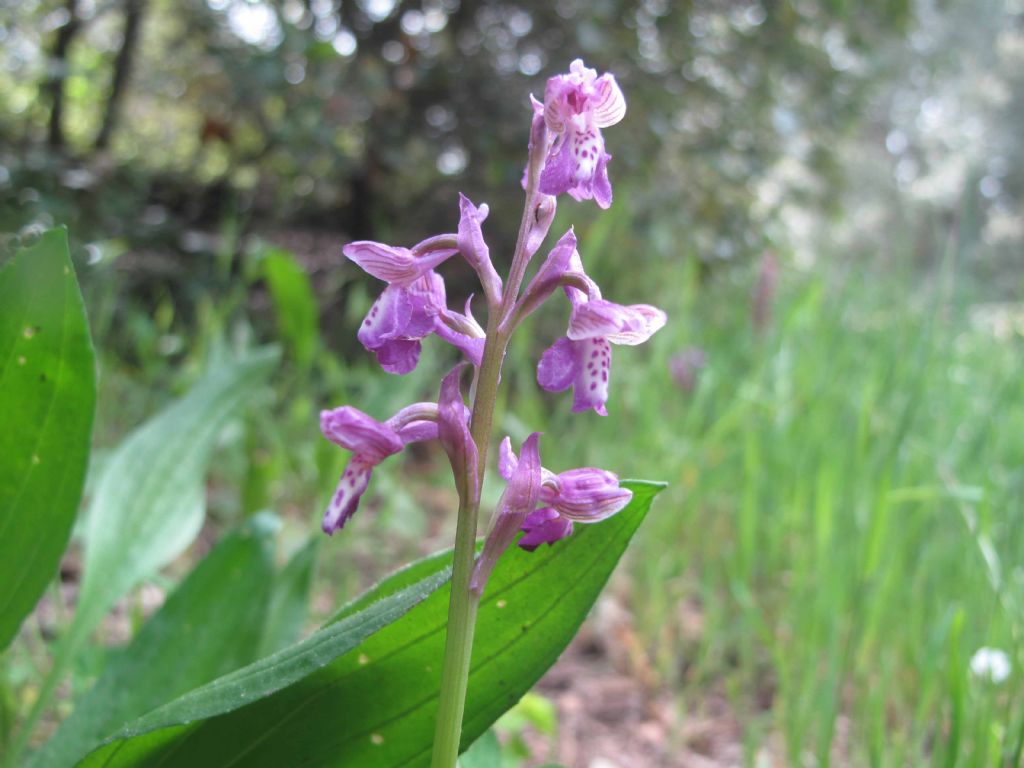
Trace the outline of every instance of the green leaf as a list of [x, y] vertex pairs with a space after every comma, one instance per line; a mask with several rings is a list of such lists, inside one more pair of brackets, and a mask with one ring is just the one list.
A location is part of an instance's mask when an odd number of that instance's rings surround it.
[[319, 549], [323, 536], [314, 536], [292, 556], [274, 582], [259, 656], [269, 655], [294, 643], [300, 636], [308, 614], [309, 597]]
[[[219, 714], [239, 709], [248, 701], [272, 700], [271, 696], [306, 678], [355, 648], [368, 637], [395, 622], [416, 605], [432, 594], [450, 578], [450, 569], [446, 568], [377, 602], [365, 610], [325, 627], [299, 643], [236, 672], [225, 676], [174, 701], [127, 726], [119, 735], [130, 736], [173, 726], [180, 726], [154, 734], [159, 743], [192, 729], [183, 725], [214, 717]], [[128, 744], [128, 750], [120, 751], [125, 742], [113, 745], [118, 760], [131, 759], [136, 746], [148, 751], [153, 740], [140, 740], [137, 745]], [[257, 741], [260, 734], [252, 733], [248, 737]]]
[[69, 257], [66, 231], [58, 229], [46, 232], [36, 244], [18, 252], [0, 272], [0, 494], [0, 650], [5, 648], [56, 572], [60, 557], [66, 547], [80, 499], [88, 460], [95, 396], [94, 354], [81, 295]]
[[225, 538], [195, 569], [145, 625], [127, 648], [114, 653], [94, 687], [77, 702], [74, 710], [45, 745], [29, 761], [30, 768], [70, 765], [103, 742], [104, 738], [133, 720], [167, 701], [253, 661], [267, 616], [271, 585], [274, 581], [273, 536], [280, 524], [272, 515], [257, 515], [236, 532]]
[[[449, 587], [438, 589], [419, 605], [354, 648], [341, 643], [320, 649], [321, 643], [424, 583], [419, 582], [321, 630], [304, 643], [212, 684], [131, 724], [113, 741], [82, 761], [85, 766], [166, 766], [172, 755], [174, 764], [194, 766], [351, 766], [359, 768], [418, 768], [429, 763], [439, 688]], [[469, 746], [551, 666], [575, 634], [662, 485], [630, 481], [635, 498], [625, 510], [598, 525], [580, 526], [572, 538], [530, 554], [513, 547], [501, 557], [480, 606], [462, 742]], [[315, 665], [304, 659], [311, 642], [321, 651]], [[385, 582], [374, 593], [386, 594], [390, 587]], [[439, 568], [444, 560], [435, 556], [431, 561]], [[396, 576], [407, 580], [408, 570]]]
[[204, 478], [211, 449], [220, 430], [260, 388], [279, 358], [276, 349], [254, 351], [238, 361], [218, 365], [185, 396], [129, 435], [110, 457], [95, 485], [84, 532], [84, 572], [74, 618], [59, 642], [52, 665], [37, 698], [7, 756], [7, 766], [15, 764], [77, 650], [116, 600], [179, 554], [196, 538], [205, 514]]
[[196, 538], [205, 514], [205, 476], [210, 453], [222, 428], [262, 386], [279, 359], [275, 349], [256, 351], [237, 361], [218, 366], [183, 397], [127, 437], [112, 454], [96, 484], [85, 531], [84, 575], [74, 622], [78, 630], [88, 632], [118, 598], [177, 556]]
[[501, 768], [502, 762], [501, 746], [493, 729], [489, 729], [466, 750], [459, 759], [458, 764], [459, 768]]
[[264, 273], [274, 305], [280, 334], [297, 363], [304, 368], [310, 364], [315, 353], [318, 339], [318, 306], [307, 274], [288, 251], [272, 248], [265, 253], [263, 264]]

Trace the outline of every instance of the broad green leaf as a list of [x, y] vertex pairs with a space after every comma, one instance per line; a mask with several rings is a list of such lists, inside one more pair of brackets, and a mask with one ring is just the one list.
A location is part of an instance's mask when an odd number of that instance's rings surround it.
[[458, 763], [458, 768], [502, 768], [502, 755], [501, 746], [493, 729], [489, 729], [468, 748], [460, 757]]
[[93, 350], [83, 303], [68, 252], [66, 231], [59, 229], [46, 232], [36, 244], [17, 253], [0, 272], [0, 496], [0, 650], [5, 648], [56, 572], [60, 557], [66, 547], [80, 499], [88, 460], [95, 396], [95, 367]]
[[[142, 734], [169, 726], [185, 725], [244, 707], [245, 702], [265, 699], [306, 678], [355, 648], [368, 637], [397, 621], [413, 607], [430, 596], [451, 578], [448, 567], [375, 603], [367, 609], [325, 627], [293, 646], [219, 679], [177, 699], [128, 725], [121, 733], [125, 735]], [[159, 742], [176, 736], [187, 728], [171, 728], [153, 734]], [[129, 744], [129, 749], [121, 751], [123, 743], [114, 745], [114, 751], [119, 760], [130, 759], [135, 745]], [[147, 751], [151, 744], [141, 740], [138, 746]], [[251, 734], [252, 738], [258, 739], [258, 734]]]
[[[225, 768], [293, 765], [368, 768], [417, 768], [428, 765], [436, 712], [450, 587], [439, 589], [401, 618], [368, 637], [357, 647], [325, 649], [316, 664], [296, 663], [308, 644], [329, 637], [424, 583], [419, 582], [319, 631], [307, 641], [191, 694], [129, 725], [109, 744], [90, 755], [81, 765], [113, 767], [170, 765]], [[662, 485], [631, 481], [634, 499], [623, 512], [597, 525], [579, 526], [574, 537], [531, 554], [513, 547], [500, 559], [480, 606], [462, 742], [470, 745], [538, 680], [574, 636]], [[375, 591], [384, 595], [390, 590], [385, 583]]]
[[307, 367], [311, 362], [316, 350], [318, 335], [318, 306], [307, 274], [288, 251], [273, 248], [264, 255], [263, 268], [275, 309], [279, 331], [295, 360], [301, 367]]
[[316, 535], [292, 556], [274, 581], [259, 656], [269, 655], [294, 643], [300, 636], [308, 614], [310, 591], [316, 565], [317, 555], [324, 537]]
[[273, 536], [279, 524], [272, 515], [259, 515], [219, 543], [167, 600], [163, 607], [145, 624], [127, 648], [114, 653], [94, 687], [75, 704], [75, 708], [53, 736], [29, 761], [30, 768], [70, 765], [103, 742], [104, 738], [129, 722], [169, 700], [255, 660], [267, 615], [271, 586], [275, 581], [273, 557]]
[[127, 437], [109, 458], [96, 484], [85, 529], [84, 575], [74, 622], [77, 630], [88, 632], [119, 597], [180, 554], [195, 538], [204, 520], [205, 478], [210, 452], [222, 428], [262, 386], [279, 359], [276, 350], [260, 350], [237, 361], [218, 366], [183, 397]]

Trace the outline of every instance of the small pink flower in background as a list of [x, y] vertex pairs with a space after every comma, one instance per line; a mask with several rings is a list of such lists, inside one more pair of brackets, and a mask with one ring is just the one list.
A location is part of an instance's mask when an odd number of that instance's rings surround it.
[[765, 251], [762, 256], [759, 267], [757, 282], [754, 290], [752, 308], [752, 318], [754, 329], [760, 333], [767, 331], [771, 325], [780, 271], [780, 265], [777, 256], [771, 251]]
[[585, 67], [581, 59], [576, 59], [570, 66], [570, 73], [550, 78], [545, 89], [543, 116], [548, 130], [555, 134], [540, 181], [540, 192], [551, 195], [568, 193], [576, 200], [594, 199], [601, 208], [611, 207], [612, 191], [607, 172], [607, 164], [611, 157], [606, 151], [601, 129], [618, 123], [625, 115], [626, 103], [613, 75], [607, 73], [598, 77], [596, 71]]
[[675, 383], [684, 391], [693, 392], [696, 388], [701, 370], [706, 366], [706, 355], [703, 349], [696, 347], [688, 347], [680, 353], [672, 357], [669, 362], [670, 373]]

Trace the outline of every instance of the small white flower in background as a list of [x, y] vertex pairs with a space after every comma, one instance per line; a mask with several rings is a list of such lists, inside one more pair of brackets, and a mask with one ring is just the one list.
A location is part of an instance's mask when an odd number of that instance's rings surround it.
[[1002, 683], [1009, 677], [1011, 670], [1011, 663], [1006, 653], [1001, 650], [986, 647], [982, 647], [975, 652], [970, 662], [970, 670], [976, 677], [984, 679], [996, 684]]

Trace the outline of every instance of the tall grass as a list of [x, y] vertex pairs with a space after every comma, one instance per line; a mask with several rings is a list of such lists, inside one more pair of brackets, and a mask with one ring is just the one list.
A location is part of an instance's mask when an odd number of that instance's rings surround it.
[[[553, 410], [548, 431], [557, 444], [558, 469], [585, 463], [672, 482], [634, 549], [628, 576], [632, 607], [663, 681], [677, 689], [685, 708], [698, 709], [711, 693], [728, 696], [746, 732], [750, 755], [780, 736], [787, 765], [1020, 765], [1024, 719], [1024, 339], [999, 337], [971, 322], [976, 289], [950, 259], [932, 279], [857, 266], [784, 276], [772, 329], [758, 336], [748, 308], [754, 272], [736, 269], [700, 286], [693, 270], [675, 267], [660, 298], [673, 320], [648, 350], [621, 349], [613, 359], [612, 420], [561, 417], [567, 403]], [[694, 343], [707, 351], [707, 364], [693, 393], [674, 386], [668, 371], [669, 356]], [[1015, 668], [1001, 685], [970, 675], [970, 657], [982, 645], [1005, 650]], [[652, 296], [615, 293], [615, 299], [652, 300]], [[518, 352], [533, 359], [547, 339], [537, 338], [537, 348]]]

